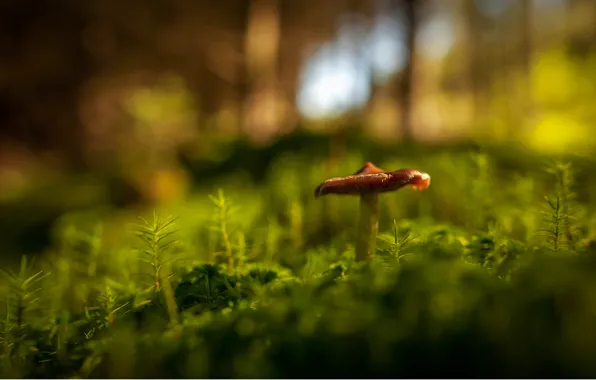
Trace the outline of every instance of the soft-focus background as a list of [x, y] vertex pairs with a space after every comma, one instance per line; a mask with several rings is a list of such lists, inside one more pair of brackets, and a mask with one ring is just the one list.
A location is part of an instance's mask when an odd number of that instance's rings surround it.
[[[42, 253], [52, 245], [55, 226], [69, 213], [92, 212], [124, 220], [158, 206], [180, 216], [206, 213], [207, 195], [222, 186], [228, 194], [253, 208], [254, 219], [265, 218], [262, 207], [278, 210], [280, 225], [305, 225], [303, 240], [316, 242], [317, 236], [338, 234], [328, 219], [317, 232], [309, 221], [320, 219], [302, 210], [319, 208], [309, 198], [311, 187], [331, 175], [349, 174], [368, 160], [391, 167], [412, 164], [431, 173], [435, 190], [425, 200], [408, 195], [409, 210], [388, 202], [388, 215], [420, 216], [428, 214], [441, 221], [465, 223], [465, 217], [454, 200], [468, 184], [457, 157], [440, 152], [462, 146], [474, 149], [497, 147], [505, 169], [522, 167], [520, 154], [568, 154], [590, 157], [596, 141], [593, 126], [596, 115], [596, 0], [226, 0], [78, 1], [3, 0], [0, 4], [0, 249], [3, 262], [17, 260], [21, 253]], [[269, 184], [254, 203], [256, 186], [264, 180]], [[354, 202], [332, 203], [338, 209], [355, 207]], [[380, 228], [391, 228], [387, 215]], [[340, 226], [342, 214], [331, 214]]]

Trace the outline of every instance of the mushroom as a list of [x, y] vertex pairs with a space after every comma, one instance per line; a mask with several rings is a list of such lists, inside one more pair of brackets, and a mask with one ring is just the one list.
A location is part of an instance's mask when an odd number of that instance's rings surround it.
[[317, 187], [315, 191], [315, 198], [329, 194], [346, 195], [360, 195], [360, 209], [358, 231], [358, 238], [356, 248], [356, 261], [363, 261], [367, 258], [372, 260], [374, 256], [378, 226], [378, 194], [393, 191], [407, 186], [417, 190], [424, 190], [430, 186], [430, 175], [415, 169], [402, 169], [390, 172], [383, 170], [368, 162], [353, 175], [328, 179]]

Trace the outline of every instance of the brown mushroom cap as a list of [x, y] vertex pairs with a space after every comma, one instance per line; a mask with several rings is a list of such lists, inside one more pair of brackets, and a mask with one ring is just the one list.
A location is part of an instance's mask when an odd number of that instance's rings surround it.
[[428, 174], [415, 169], [402, 169], [390, 172], [384, 171], [375, 166], [368, 161], [356, 174], [350, 176], [333, 178], [327, 180], [317, 187], [315, 191], [315, 197], [331, 194], [346, 195], [358, 195], [374, 193], [383, 193], [397, 190], [403, 187], [408, 186], [418, 190], [422, 190], [430, 187], [430, 177]]

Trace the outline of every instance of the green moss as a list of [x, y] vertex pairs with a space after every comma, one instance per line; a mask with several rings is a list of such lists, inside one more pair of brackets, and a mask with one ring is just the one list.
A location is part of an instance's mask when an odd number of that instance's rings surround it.
[[[590, 192], [596, 178], [586, 161], [570, 160], [570, 164], [554, 163], [545, 172], [536, 157], [491, 153], [443, 151], [399, 159], [388, 154], [375, 164], [394, 170], [403, 163], [429, 173], [433, 179], [430, 189], [417, 194], [407, 189], [380, 196], [379, 242], [374, 262], [354, 262], [358, 200], [350, 197], [313, 200], [312, 189], [330, 174], [306, 152], [278, 158], [263, 181], [246, 181], [242, 172], [200, 187], [187, 201], [172, 205], [132, 231], [126, 226], [137, 216], [131, 213], [68, 213], [56, 223], [51, 257], [33, 267], [25, 261], [19, 272], [6, 272], [3, 291], [6, 302], [0, 318], [0, 375], [7, 377], [213, 377], [242, 378], [325, 377], [596, 377], [592, 353], [596, 350], [596, 249]], [[349, 155], [331, 175], [353, 172], [362, 154]], [[177, 215], [177, 232], [168, 230], [174, 220], [159, 218], [161, 213]], [[224, 188], [209, 199], [217, 185]]]

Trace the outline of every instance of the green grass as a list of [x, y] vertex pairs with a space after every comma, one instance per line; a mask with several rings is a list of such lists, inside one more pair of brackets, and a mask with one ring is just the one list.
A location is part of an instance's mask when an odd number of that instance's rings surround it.
[[585, 159], [566, 164], [520, 155], [516, 161], [506, 154], [438, 150], [420, 155], [385, 155], [374, 162], [387, 170], [411, 166], [431, 174], [432, 186], [422, 193], [406, 189], [380, 196], [380, 233], [374, 262], [354, 262], [358, 198], [329, 196], [314, 200], [313, 189], [327, 177], [354, 173], [370, 156], [355, 153], [347, 156], [335, 167], [308, 153], [294, 152], [275, 159], [260, 182], [241, 171], [198, 184], [191, 198], [156, 210], [141, 210], [141, 219], [129, 211], [102, 209], [65, 213], [55, 225], [51, 249], [36, 261], [24, 259], [20, 268], [3, 271], [5, 307], [0, 318], [0, 366], [2, 377], [395, 377], [596, 377], [593, 353], [596, 349], [596, 228], [594, 215], [596, 176]]

